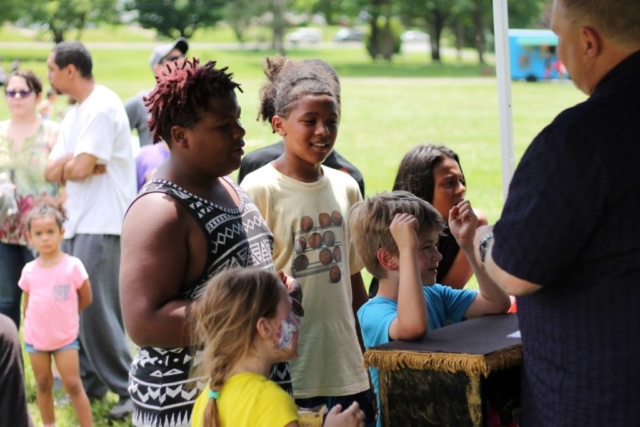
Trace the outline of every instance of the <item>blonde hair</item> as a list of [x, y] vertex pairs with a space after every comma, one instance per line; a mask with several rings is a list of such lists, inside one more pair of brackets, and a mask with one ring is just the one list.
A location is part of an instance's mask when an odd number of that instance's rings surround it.
[[430, 232], [441, 233], [446, 226], [444, 219], [431, 204], [406, 191], [393, 191], [380, 193], [355, 204], [350, 211], [350, 229], [358, 255], [363, 262], [367, 270], [377, 279], [386, 278], [387, 272], [380, 264], [377, 257], [377, 251], [382, 248], [386, 250], [392, 255], [398, 255], [398, 247], [388, 228], [396, 214], [407, 213], [413, 215], [419, 223], [419, 233]]
[[[209, 280], [202, 296], [192, 304], [190, 312], [194, 327], [194, 334], [199, 343], [203, 343], [203, 359], [196, 371], [197, 376], [210, 376], [210, 389], [215, 392], [221, 389], [231, 370], [241, 359], [249, 354], [257, 334], [256, 324], [260, 318], [274, 318], [281, 297], [280, 280], [273, 272], [252, 268], [238, 268], [223, 271]], [[216, 399], [209, 399], [205, 412], [204, 425], [208, 427], [218, 427], [219, 423]]]

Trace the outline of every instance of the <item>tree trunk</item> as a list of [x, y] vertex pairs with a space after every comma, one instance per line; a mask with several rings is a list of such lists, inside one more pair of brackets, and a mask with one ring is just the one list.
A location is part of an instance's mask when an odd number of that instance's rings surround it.
[[441, 62], [440, 47], [440, 43], [442, 32], [444, 26], [445, 20], [445, 16], [442, 12], [436, 11], [433, 15], [431, 37], [430, 39], [431, 43], [431, 58], [433, 62]]
[[335, 6], [332, 0], [324, 0], [319, 3], [318, 8], [319, 12], [323, 15], [326, 21], [327, 25], [335, 25], [335, 20], [333, 19]]
[[456, 40], [457, 58], [459, 62], [462, 61], [462, 53], [464, 46], [464, 25], [463, 25], [461, 20], [456, 21]]
[[235, 20], [231, 25], [237, 40], [240, 44], [244, 44], [244, 33], [247, 27], [246, 22], [244, 18], [242, 18]]
[[391, 23], [391, 17], [386, 15], [385, 20], [385, 25], [384, 30], [382, 34], [381, 53], [383, 58], [388, 61], [391, 61], [393, 54], [394, 47], [394, 43], [393, 36], [390, 23]]
[[379, 42], [380, 36], [380, 32], [377, 23], [378, 15], [372, 15], [370, 19], [370, 38], [369, 43], [367, 47], [368, 52], [371, 58], [375, 60], [380, 52], [380, 46]]
[[60, 43], [64, 41], [64, 32], [62, 29], [56, 28], [52, 26], [51, 29], [52, 34], [54, 39], [54, 41], [56, 44]]
[[277, 50], [279, 54], [284, 56], [286, 53], [284, 47], [284, 36], [286, 21], [284, 17], [285, 9], [285, 0], [275, 0], [273, 3], [273, 7], [272, 11], [273, 15], [272, 27], [273, 33], [272, 45], [272, 49]]
[[475, 43], [476, 49], [478, 53], [478, 60], [480, 64], [485, 64], [484, 55], [484, 30], [483, 7], [482, 0], [475, 0], [475, 8], [473, 14], [473, 20], [475, 36]]
[[86, 15], [82, 15], [79, 19], [77, 30], [77, 33], [76, 40], [80, 41], [82, 36], [83, 31], [85, 27], [86, 19]]

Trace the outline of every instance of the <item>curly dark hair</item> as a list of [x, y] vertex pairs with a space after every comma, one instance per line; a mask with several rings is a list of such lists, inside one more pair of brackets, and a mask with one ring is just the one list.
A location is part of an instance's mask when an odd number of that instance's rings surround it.
[[270, 122], [275, 115], [286, 118], [297, 101], [306, 95], [326, 95], [334, 98], [339, 106], [340, 98], [340, 86], [337, 74], [333, 68], [323, 61], [317, 59], [301, 61], [296, 61], [280, 56], [275, 57], [266, 57], [263, 66], [263, 70], [268, 80], [260, 89], [260, 105], [257, 119]]
[[156, 78], [157, 85], [145, 100], [145, 104], [149, 109], [151, 116], [148, 122], [149, 129], [152, 133], [154, 143], [164, 141], [171, 145], [171, 128], [175, 125], [191, 129], [201, 120], [204, 113], [210, 110], [210, 103], [212, 99], [236, 90], [242, 91], [240, 84], [232, 81], [233, 73], [227, 73], [228, 66], [220, 69], [215, 68], [217, 61], [209, 61], [204, 65], [200, 65], [197, 57], [184, 62], [181, 66], [167, 64], [167, 71]]
[[54, 218], [59, 228], [62, 228], [63, 224], [67, 218], [66, 211], [60, 199], [52, 196], [46, 196], [39, 200], [26, 216], [24, 220], [28, 230], [31, 231], [31, 221], [35, 218], [50, 216]]

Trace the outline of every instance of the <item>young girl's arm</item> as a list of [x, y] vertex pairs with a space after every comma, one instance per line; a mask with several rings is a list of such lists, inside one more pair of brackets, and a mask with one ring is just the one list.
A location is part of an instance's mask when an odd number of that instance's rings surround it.
[[469, 202], [465, 201], [451, 209], [449, 216], [449, 226], [460, 247], [466, 255], [478, 281], [479, 293], [467, 310], [464, 315], [465, 318], [471, 318], [491, 314], [495, 314], [505, 312], [509, 309], [511, 302], [509, 297], [488, 275], [485, 269], [480, 267], [474, 253], [474, 247], [473, 243], [475, 236], [478, 220]]
[[92, 292], [90, 282], [87, 278], [78, 290], [78, 311], [81, 311], [89, 305], [91, 304], [92, 300]]

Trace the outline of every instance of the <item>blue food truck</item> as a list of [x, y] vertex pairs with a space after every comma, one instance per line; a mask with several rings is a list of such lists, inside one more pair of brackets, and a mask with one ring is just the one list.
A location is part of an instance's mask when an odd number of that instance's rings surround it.
[[550, 30], [518, 29], [509, 29], [509, 43], [511, 74], [512, 80], [524, 80], [531, 81], [567, 78], [565, 68], [558, 60], [556, 51], [558, 40], [557, 36]]

